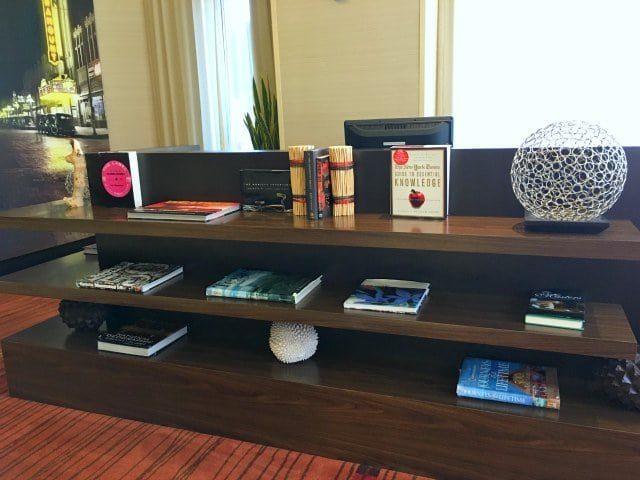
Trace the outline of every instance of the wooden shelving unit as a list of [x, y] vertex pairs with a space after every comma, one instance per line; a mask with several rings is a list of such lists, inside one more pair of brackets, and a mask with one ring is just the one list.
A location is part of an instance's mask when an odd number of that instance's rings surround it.
[[[155, 357], [144, 359], [96, 351], [94, 334], [71, 333], [57, 318], [10, 337], [3, 345], [6, 365], [12, 372], [11, 394], [37, 401], [228, 436], [340, 458], [350, 458], [363, 462], [381, 462], [393, 468], [437, 475], [441, 478], [495, 478], [497, 467], [501, 478], [514, 478], [543, 455], [548, 458], [535, 471], [544, 477], [581, 478], [586, 470], [595, 478], [603, 478], [612, 468], [603, 458], [617, 457], [616, 474], [631, 475], [637, 461], [637, 441], [640, 425], [636, 413], [623, 410], [594, 393], [589, 381], [591, 363], [569, 358], [561, 370], [562, 410], [552, 411], [455, 397], [456, 367], [468, 350], [464, 346], [439, 343], [422, 344], [423, 355], [409, 339], [390, 341], [355, 332], [321, 331], [321, 349], [313, 359], [298, 365], [285, 365], [275, 360], [263, 343], [248, 335], [246, 324], [224, 326], [192, 328], [191, 335]], [[497, 453], [514, 451], [513, 455], [502, 456]], [[527, 451], [527, 457], [515, 453]]]
[[318, 221], [310, 221], [305, 218], [264, 213], [238, 213], [206, 224], [193, 222], [128, 221], [125, 209], [89, 207], [70, 210], [60, 201], [0, 212], [0, 227], [5, 228], [57, 231], [71, 231], [88, 233], [236, 241], [249, 242], [344, 246], [435, 251], [539, 256], [616, 260], [640, 260], [640, 231], [628, 220], [614, 220], [610, 228], [598, 236], [562, 235], [524, 232], [521, 218], [489, 217], [450, 217], [444, 221], [415, 219], [393, 218], [385, 214], [360, 214], [354, 217], [331, 218]]
[[634, 359], [638, 344], [620, 304], [588, 303], [587, 324], [584, 332], [524, 325], [523, 318], [528, 299], [497, 296], [432, 291], [428, 303], [417, 316], [344, 310], [342, 304], [359, 283], [358, 277], [339, 285], [326, 285], [296, 306], [271, 302], [260, 302], [218, 298], [207, 298], [204, 293], [207, 286], [223, 276], [227, 272], [197, 271], [186, 271], [183, 277], [142, 295], [74, 287], [76, 279], [99, 271], [97, 258], [76, 253], [21, 271], [0, 278], [0, 292], [41, 296], [90, 302], [269, 321], [289, 321], [339, 329], [408, 336], [594, 356]]
[[[593, 373], [605, 357], [633, 359], [639, 347], [633, 329], [640, 318], [640, 301], [633, 287], [640, 258], [640, 231], [629, 220], [613, 220], [610, 228], [599, 235], [537, 234], [524, 232], [521, 218], [503, 216], [504, 192], [491, 192], [496, 207], [486, 216], [450, 216], [445, 222], [392, 218], [370, 207], [382, 204], [377, 187], [362, 175], [384, 176], [388, 170], [386, 155], [368, 159], [361, 153], [357, 161], [368, 169], [355, 169], [361, 212], [352, 218], [327, 219], [315, 222], [285, 214], [239, 213], [208, 224], [180, 222], [127, 221], [125, 209], [93, 207], [67, 210], [60, 201], [0, 212], [0, 228], [96, 233], [100, 259], [76, 253], [0, 277], [0, 292], [57, 298], [155, 310], [158, 315], [185, 316], [194, 320], [189, 336], [151, 359], [97, 352], [95, 334], [72, 333], [57, 317], [6, 339], [2, 344], [10, 393], [22, 398], [244, 439], [374, 465], [382, 465], [439, 478], [479, 479], [512, 478], [634, 478], [640, 470], [640, 412], [626, 410], [605, 399], [594, 384]], [[458, 365], [468, 355], [513, 359], [559, 367], [562, 409], [553, 411], [455, 397]], [[295, 271], [304, 267], [327, 275], [320, 290], [298, 305], [205, 298], [206, 286], [250, 260], [262, 267]], [[174, 172], [175, 155], [155, 158], [155, 170], [147, 163], [153, 198], [204, 198], [214, 177], [227, 199], [240, 168], [283, 168], [287, 155], [273, 152], [263, 159], [232, 154], [241, 166], [226, 162], [224, 154], [185, 154], [186, 176], [181, 182], [165, 181]], [[423, 279], [432, 282], [430, 299], [418, 316], [408, 316], [343, 310], [342, 304], [366, 272]], [[523, 325], [527, 299], [524, 288], [540, 287], [556, 276], [565, 284], [574, 281], [598, 294], [588, 300], [586, 328], [581, 332]], [[122, 260], [185, 262], [185, 275], [144, 295], [75, 288], [76, 279]], [[280, 364], [269, 352], [266, 339], [271, 320], [314, 324], [320, 331], [319, 351], [312, 359], [295, 365]], [[472, 179], [461, 175], [458, 182], [490, 182], [501, 170], [494, 164], [486, 179], [476, 165]], [[451, 187], [460, 193], [468, 191], [460, 183]]]

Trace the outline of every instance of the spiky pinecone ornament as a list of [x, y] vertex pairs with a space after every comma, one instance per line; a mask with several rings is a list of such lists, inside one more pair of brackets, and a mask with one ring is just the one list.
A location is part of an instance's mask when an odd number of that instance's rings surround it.
[[640, 355], [636, 355], [635, 361], [625, 360], [608, 359], [605, 364], [598, 373], [603, 389], [608, 396], [613, 399], [619, 401], [628, 407], [640, 410]]
[[109, 317], [110, 310], [108, 306], [100, 304], [81, 302], [66, 300], [61, 300], [59, 307], [59, 313], [62, 320], [69, 328], [73, 328], [77, 331], [97, 331], [105, 320]]
[[276, 358], [284, 363], [293, 363], [305, 360], [309, 358], [315, 354], [318, 343], [318, 336], [315, 328], [311, 325], [283, 322], [273, 322], [270, 331], [269, 345]]

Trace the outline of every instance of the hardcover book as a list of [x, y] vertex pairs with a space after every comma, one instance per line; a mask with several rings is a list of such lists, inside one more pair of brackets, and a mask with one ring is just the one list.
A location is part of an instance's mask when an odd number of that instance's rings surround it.
[[211, 296], [273, 301], [295, 304], [299, 302], [320, 285], [322, 276], [314, 276], [291, 274], [279, 274], [267, 271], [239, 269], [206, 288], [206, 295]]
[[113, 331], [106, 331], [98, 333], [98, 350], [148, 357], [156, 353], [177, 340], [187, 334], [188, 329], [187, 325], [183, 324], [144, 319], [131, 324], [121, 326]]
[[236, 202], [216, 202], [194, 201], [181, 201], [169, 200], [171, 201], [160, 202], [128, 211], [128, 219], [165, 220], [189, 221], [206, 222], [234, 212], [240, 210], [240, 204]]
[[343, 305], [345, 309], [354, 309], [380, 311], [394, 313], [400, 313], [417, 314], [429, 292], [430, 284], [426, 283], [410, 281], [386, 279], [365, 279], [353, 294], [345, 301]]
[[101, 271], [99, 273], [88, 276], [76, 281], [76, 286], [80, 288], [90, 288], [97, 289], [116, 290], [134, 293], [143, 293], [183, 273], [183, 267], [177, 265], [173, 265], [152, 263], [142, 263], [122, 262], [114, 266]]
[[97, 255], [98, 253], [97, 244], [93, 243], [95, 244], [85, 245], [83, 248], [83, 253], [86, 255]]
[[463, 361], [457, 386], [457, 396], [466, 397], [554, 409], [560, 409], [560, 399], [556, 369], [551, 367], [536, 366], [513, 362], [469, 357]]
[[528, 310], [524, 320], [526, 324], [564, 328], [576, 330], [583, 330], [584, 326], [585, 312], [584, 296], [580, 294], [571, 292], [554, 290], [543, 290], [545, 291], [536, 292], [531, 296]]
[[305, 176], [306, 185], [305, 190], [307, 210], [307, 215], [309, 219], [314, 220], [331, 216], [331, 180], [329, 160], [329, 148], [308, 150], [304, 152]]
[[433, 218], [445, 218], [448, 214], [449, 182], [449, 164], [450, 148], [447, 144], [438, 146], [409, 146], [391, 147], [391, 214], [395, 216], [403, 216]]
[[289, 170], [268, 169], [240, 169], [241, 183], [242, 209], [250, 211], [274, 210], [290, 211], [292, 208], [292, 198], [290, 172]]

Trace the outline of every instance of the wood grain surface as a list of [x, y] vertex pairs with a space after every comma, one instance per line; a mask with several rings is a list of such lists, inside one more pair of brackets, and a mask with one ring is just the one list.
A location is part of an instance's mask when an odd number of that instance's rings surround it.
[[584, 332], [553, 328], [525, 325], [523, 320], [527, 305], [527, 298], [434, 291], [418, 316], [347, 310], [342, 305], [359, 283], [358, 276], [340, 284], [332, 283], [323, 286], [298, 305], [257, 301], [206, 297], [205, 288], [229, 272], [189, 270], [180, 278], [142, 295], [102, 290], [76, 288], [75, 283], [78, 278], [100, 271], [95, 257], [77, 253], [18, 272], [0, 277], [0, 291], [4, 292], [109, 304], [141, 307], [181, 312], [188, 312], [269, 321], [287, 321], [341, 329], [373, 332], [549, 351], [618, 358], [634, 358], [637, 348], [637, 343], [624, 311], [619, 304], [591, 303], [587, 304], [586, 325]]
[[525, 233], [521, 218], [456, 216], [443, 220], [396, 218], [381, 214], [359, 214], [353, 217], [340, 217], [314, 221], [290, 215], [249, 212], [236, 213], [208, 223], [127, 220], [126, 209], [95, 207], [67, 209], [62, 202], [52, 202], [0, 212], [0, 228], [54, 231], [73, 231], [89, 233], [225, 240], [270, 243], [292, 243], [456, 252], [482, 253], [618, 260], [640, 260], [640, 231], [628, 220], [613, 220], [609, 229], [596, 235]]
[[481, 479], [510, 478], [630, 478], [640, 465], [637, 447], [640, 430], [639, 414], [613, 406], [587, 387], [585, 366], [570, 356], [560, 360], [562, 408], [559, 412], [504, 404], [460, 399], [455, 397], [456, 368], [467, 349], [439, 343], [412, 343], [410, 339], [389, 340], [376, 335], [320, 331], [322, 348], [312, 360], [288, 366], [275, 361], [266, 348], [266, 329], [245, 325], [239, 339], [237, 328], [214, 324], [195, 326], [192, 334], [154, 358], [144, 359], [96, 351], [94, 334], [72, 333], [56, 318], [6, 339], [3, 343], [11, 395], [150, 422], [236, 437], [376, 465], [385, 464], [417, 473], [429, 472], [438, 478]]

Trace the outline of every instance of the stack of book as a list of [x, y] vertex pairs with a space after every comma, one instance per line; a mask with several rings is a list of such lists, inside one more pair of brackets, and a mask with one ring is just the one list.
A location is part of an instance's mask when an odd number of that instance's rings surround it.
[[216, 202], [194, 201], [181, 201], [172, 200], [153, 204], [128, 211], [127, 215], [128, 219], [142, 220], [165, 220], [182, 221], [207, 222], [240, 210], [240, 204], [236, 202]]
[[576, 330], [584, 330], [585, 310], [584, 296], [580, 294], [565, 291], [546, 290], [533, 293], [530, 299], [529, 306], [525, 319], [525, 324], [555, 327]]
[[422, 306], [429, 293], [430, 284], [428, 283], [400, 280], [383, 279], [365, 279], [353, 294], [344, 302], [343, 307], [349, 309], [367, 310], [397, 313], [417, 314]]
[[514, 362], [468, 357], [463, 361], [457, 386], [457, 396], [466, 397], [554, 409], [560, 409], [560, 398], [558, 384], [557, 370], [551, 367], [535, 366]]
[[98, 273], [90, 275], [76, 281], [76, 286], [80, 288], [87, 288], [122, 291], [132, 293], [144, 293], [178, 276], [183, 273], [183, 266], [153, 263], [142, 263], [122, 262], [114, 266], [103, 270]]
[[98, 255], [97, 244], [93, 243], [95, 244], [85, 245], [83, 248], [83, 253], [86, 255]]
[[290, 274], [280, 274], [268, 271], [239, 269], [207, 287], [206, 292], [207, 296], [273, 301], [297, 304], [306, 297], [321, 284], [322, 276]]
[[167, 322], [155, 320], [141, 319], [132, 324], [123, 325], [113, 330], [103, 331], [98, 334], [98, 350], [148, 357], [153, 355], [187, 334], [188, 329], [187, 325], [183, 323]]

